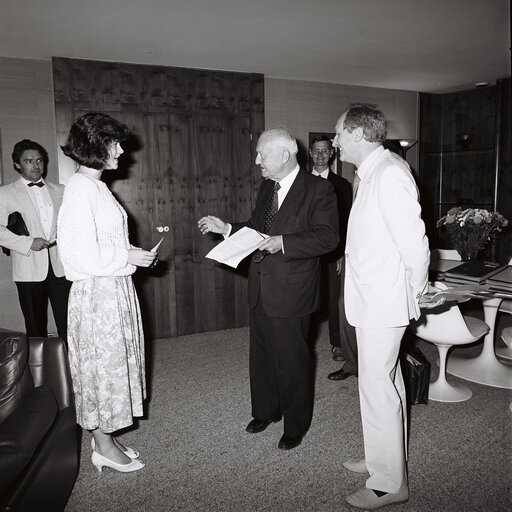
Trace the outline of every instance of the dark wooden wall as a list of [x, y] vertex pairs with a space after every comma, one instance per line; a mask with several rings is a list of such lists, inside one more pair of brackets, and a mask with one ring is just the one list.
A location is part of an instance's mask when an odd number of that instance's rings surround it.
[[[512, 222], [511, 200], [512, 184], [510, 155], [512, 139], [510, 133], [511, 114], [510, 99], [510, 80], [499, 81], [497, 86], [443, 94], [420, 94], [420, 178], [419, 182], [424, 218], [432, 247], [449, 247], [450, 243], [445, 233], [435, 227], [436, 221], [454, 206], [497, 210]], [[498, 235], [482, 256], [506, 263], [512, 257], [511, 232]]]
[[498, 80], [497, 85], [497, 90], [498, 94], [497, 101], [498, 106], [497, 125], [496, 151], [498, 160], [497, 170], [498, 176], [497, 201], [497, 210], [508, 219], [511, 226], [508, 231], [508, 238], [502, 238], [497, 245], [497, 257], [498, 261], [506, 262], [506, 260], [512, 258], [512, 78]]
[[[203, 257], [220, 238], [200, 235], [196, 220], [209, 213], [227, 220], [244, 220], [250, 216], [261, 174], [254, 163], [256, 141], [264, 126], [263, 75], [53, 58], [55, 107], [58, 145], [63, 143], [73, 120], [85, 112], [94, 111], [104, 112], [127, 124], [133, 135], [123, 146], [125, 151], [118, 170], [104, 173], [104, 179], [128, 212], [130, 219], [130, 236], [134, 245], [149, 249], [161, 238], [156, 227], [168, 225], [170, 229], [159, 251], [160, 264], [154, 270], [139, 270], [135, 275], [147, 333], [154, 339], [247, 325], [246, 280], [244, 269], [233, 271]], [[74, 172], [70, 160], [59, 155], [59, 171], [64, 180]]]

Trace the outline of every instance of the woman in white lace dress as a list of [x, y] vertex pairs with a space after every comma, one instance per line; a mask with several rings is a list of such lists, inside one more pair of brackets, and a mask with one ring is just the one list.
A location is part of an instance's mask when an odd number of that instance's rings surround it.
[[138, 452], [122, 444], [112, 433], [133, 424], [133, 416], [143, 416], [143, 401], [146, 397], [144, 355], [144, 340], [139, 305], [131, 276], [138, 266], [149, 267], [156, 262], [156, 253], [132, 247], [129, 242], [126, 213], [100, 178], [105, 169], [117, 169], [119, 156], [123, 153], [120, 144], [128, 134], [127, 127], [107, 115], [99, 113], [89, 113], [79, 117], [72, 126], [66, 144], [62, 147], [63, 153], [78, 163], [78, 169], [66, 184], [62, 206], [58, 218], [58, 246], [67, 279], [72, 281], [68, 309], [68, 334], [69, 358], [77, 411], [77, 421], [82, 428], [92, 432], [92, 461], [99, 471], [105, 466], [124, 472], [135, 471], [145, 466], [138, 458]]

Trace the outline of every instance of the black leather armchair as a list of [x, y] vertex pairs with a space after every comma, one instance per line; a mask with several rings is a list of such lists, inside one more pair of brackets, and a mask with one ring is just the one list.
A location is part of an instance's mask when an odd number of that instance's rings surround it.
[[49, 511], [60, 512], [64, 509], [78, 474], [78, 454], [76, 422], [66, 349], [63, 340], [55, 337], [27, 339], [23, 333], [0, 329], [0, 511], [19, 512]]

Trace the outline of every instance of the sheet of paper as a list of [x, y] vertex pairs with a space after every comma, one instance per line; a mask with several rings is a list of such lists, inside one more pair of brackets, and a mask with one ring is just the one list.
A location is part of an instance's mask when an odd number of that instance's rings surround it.
[[224, 240], [212, 249], [206, 256], [206, 258], [212, 259], [232, 267], [236, 268], [242, 259], [243, 259], [256, 250], [258, 245], [263, 239], [268, 237], [268, 235], [261, 234], [257, 231], [248, 227], [244, 227]]
[[469, 284], [452, 287], [445, 290], [441, 290], [432, 294], [426, 294], [430, 302], [438, 300], [444, 297], [446, 301], [450, 301], [463, 302], [473, 298], [484, 300], [484, 299], [491, 298], [495, 295], [487, 285], [482, 285]]
[[163, 240], [164, 237], [162, 236], [158, 243], [151, 249], [151, 252], [156, 252], [161, 244]]

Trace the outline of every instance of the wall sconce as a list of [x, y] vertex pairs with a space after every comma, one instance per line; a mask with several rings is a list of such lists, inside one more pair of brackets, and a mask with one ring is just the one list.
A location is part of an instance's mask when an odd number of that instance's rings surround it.
[[461, 145], [463, 149], [468, 149], [469, 147], [472, 143], [472, 138], [471, 134], [467, 133], [463, 133], [461, 134], [457, 134], [457, 140], [460, 145]]
[[397, 153], [405, 160], [407, 151], [417, 144], [418, 141], [414, 139], [407, 139], [404, 138], [400, 139], [386, 139], [384, 146], [388, 149]]

